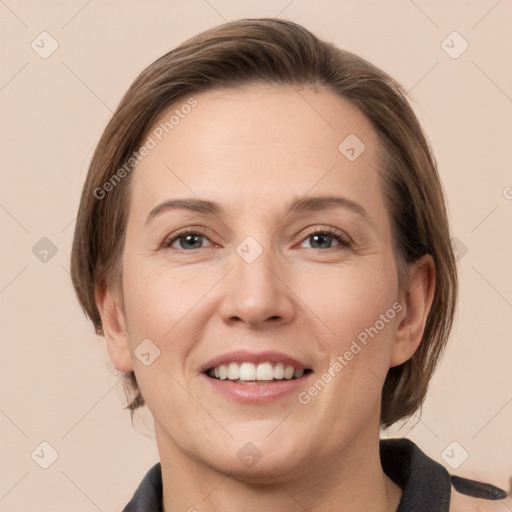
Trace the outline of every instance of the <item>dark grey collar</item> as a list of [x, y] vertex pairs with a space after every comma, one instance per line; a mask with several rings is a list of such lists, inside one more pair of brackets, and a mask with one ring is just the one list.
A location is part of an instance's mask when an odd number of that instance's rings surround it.
[[380, 452], [382, 468], [389, 478], [402, 488], [403, 492], [401, 501], [396, 512], [449, 512], [451, 486], [450, 475], [443, 466], [426, 456], [414, 443], [407, 439], [389, 439], [380, 441]]

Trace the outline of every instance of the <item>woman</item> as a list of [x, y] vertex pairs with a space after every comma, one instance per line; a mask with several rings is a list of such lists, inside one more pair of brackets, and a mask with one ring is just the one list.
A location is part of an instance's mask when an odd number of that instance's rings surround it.
[[379, 430], [413, 414], [423, 402], [429, 381], [448, 338], [456, 305], [457, 278], [442, 190], [433, 158], [421, 129], [399, 85], [379, 69], [360, 58], [320, 40], [296, 24], [275, 19], [240, 20], [202, 33], [154, 62], [132, 84], [102, 136], [89, 169], [79, 209], [72, 253], [72, 278], [80, 302], [99, 334], [106, 338], [109, 355], [117, 369], [125, 373], [132, 411], [146, 403], [154, 418], [160, 463], [151, 469], [124, 511], [188, 510], [429, 511], [468, 510], [504, 497], [506, 493], [489, 485], [453, 478], [409, 440], [379, 440]]

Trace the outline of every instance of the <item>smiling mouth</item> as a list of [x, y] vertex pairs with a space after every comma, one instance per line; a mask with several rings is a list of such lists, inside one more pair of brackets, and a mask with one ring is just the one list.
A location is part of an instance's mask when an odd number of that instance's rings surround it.
[[268, 384], [278, 382], [285, 380], [297, 380], [310, 373], [313, 370], [306, 368], [297, 368], [280, 362], [276, 363], [267, 362], [256, 364], [249, 362], [236, 363], [235, 361], [228, 364], [222, 364], [213, 368], [207, 369], [204, 373], [209, 377], [216, 380], [225, 380], [239, 384]]

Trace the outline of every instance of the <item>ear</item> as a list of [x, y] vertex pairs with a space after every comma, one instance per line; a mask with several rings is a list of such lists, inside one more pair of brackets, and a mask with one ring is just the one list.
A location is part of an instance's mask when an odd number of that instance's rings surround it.
[[124, 311], [121, 305], [121, 301], [119, 297], [120, 293], [114, 293], [109, 286], [105, 285], [95, 291], [96, 303], [101, 317], [104, 335], [107, 343], [107, 348], [110, 358], [118, 370], [125, 372], [129, 372], [133, 370], [133, 365], [126, 327], [125, 316]]
[[409, 266], [409, 284], [403, 298], [404, 312], [397, 331], [395, 341], [392, 349], [390, 361], [390, 367], [398, 366], [411, 358], [418, 347], [421, 341], [427, 319], [433, 300], [435, 285], [435, 266], [431, 255], [425, 255]]

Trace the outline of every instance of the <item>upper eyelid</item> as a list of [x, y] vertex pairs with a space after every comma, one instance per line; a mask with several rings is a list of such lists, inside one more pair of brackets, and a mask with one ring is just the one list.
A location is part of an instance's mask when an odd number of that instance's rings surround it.
[[327, 226], [320, 227], [314, 226], [310, 228], [312, 229], [306, 228], [306, 232], [302, 237], [307, 237], [317, 233], [326, 233], [330, 235], [338, 236], [341, 238], [345, 238], [350, 239], [349, 235], [345, 231], [338, 228], [331, 227]]

